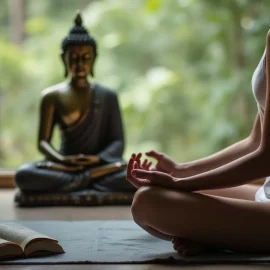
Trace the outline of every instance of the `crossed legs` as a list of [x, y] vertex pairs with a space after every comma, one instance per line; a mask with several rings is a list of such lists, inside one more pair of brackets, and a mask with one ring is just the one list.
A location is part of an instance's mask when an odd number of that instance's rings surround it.
[[159, 238], [170, 241], [175, 238], [187, 240], [191, 243], [195, 243], [196, 248], [194, 253], [200, 252], [202, 246], [219, 248], [247, 252], [270, 252], [270, 204], [253, 201], [258, 188], [253, 186], [247, 185], [230, 189], [205, 191], [204, 193], [189, 193], [166, 189], [158, 187], [142, 187], [136, 192], [131, 209], [133, 215], [134, 221], [149, 233]]

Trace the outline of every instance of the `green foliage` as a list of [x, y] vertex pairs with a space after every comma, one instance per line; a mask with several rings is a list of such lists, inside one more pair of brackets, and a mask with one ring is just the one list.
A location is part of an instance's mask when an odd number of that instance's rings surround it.
[[[0, 48], [0, 113], [0, 167], [16, 167], [23, 163], [41, 158], [36, 149], [39, 98], [41, 90], [51, 85], [62, 81], [64, 71], [59, 57], [61, 41], [72, 26], [75, 10], [79, 8], [83, 9], [83, 18], [86, 26], [99, 43], [99, 55], [95, 71], [96, 75], [95, 80], [114, 89], [118, 92], [123, 114], [126, 134], [126, 159], [133, 152], [144, 151], [153, 148], [167, 153], [179, 161], [186, 161], [207, 155], [247, 136], [251, 129], [257, 111], [250, 84], [252, 74], [264, 50], [266, 33], [269, 27], [268, 10], [270, 3], [265, 0], [211, 0], [207, 1], [191, 0], [148, 0], [126, 1], [118, 0], [88, 1], [54, 0], [40, 1], [26, 1], [25, 42], [21, 48], [16, 48], [7, 40], [8, 30], [7, 4], [0, 12], [1, 31]], [[56, 148], [59, 143], [59, 136], [55, 136], [54, 141]]]

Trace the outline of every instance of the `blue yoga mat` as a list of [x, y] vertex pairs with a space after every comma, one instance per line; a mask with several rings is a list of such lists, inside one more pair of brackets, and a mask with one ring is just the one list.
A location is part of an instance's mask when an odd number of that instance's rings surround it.
[[229, 253], [210, 254], [188, 257], [183, 257], [177, 254], [174, 250], [171, 242], [160, 240], [148, 234], [132, 221], [123, 221], [29, 221], [14, 221], [14, 223], [19, 223], [32, 229], [56, 239], [60, 242], [66, 253], [47, 257], [20, 259], [0, 262], [0, 264], [73, 264], [128, 263], [170, 263], [174, 262], [183, 263], [218, 263], [225, 262], [229, 263], [234, 262], [240, 263], [255, 262], [270, 262], [270, 255], [235, 254]]

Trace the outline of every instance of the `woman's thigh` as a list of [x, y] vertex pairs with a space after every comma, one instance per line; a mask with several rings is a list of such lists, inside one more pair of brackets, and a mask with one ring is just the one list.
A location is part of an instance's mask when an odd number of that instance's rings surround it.
[[258, 185], [247, 184], [245, 185], [239, 186], [231, 188], [222, 189], [212, 190], [207, 190], [199, 192], [199, 193], [207, 195], [211, 195], [224, 197], [231, 198], [254, 201], [255, 199], [255, 195], [258, 190], [261, 187]]
[[132, 207], [132, 212], [135, 222], [144, 227], [148, 226], [166, 235], [174, 237], [187, 238], [191, 240], [218, 247], [226, 248], [234, 250], [247, 251], [270, 251], [270, 204], [238, 199], [227, 198], [196, 193], [188, 193], [165, 189], [157, 187], [143, 187], [136, 192]]

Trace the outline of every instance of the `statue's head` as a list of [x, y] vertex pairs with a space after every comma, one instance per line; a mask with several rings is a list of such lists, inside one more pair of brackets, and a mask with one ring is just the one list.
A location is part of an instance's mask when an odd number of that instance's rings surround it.
[[69, 35], [65, 37], [62, 43], [62, 51], [61, 56], [65, 66], [65, 78], [70, 72], [72, 77], [84, 77], [90, 74], [94, 77], [94, 64], [97, 54], [97, 45], [95, 40], [82, 25], [82, 20], [81, 16], [79, 12], [77, 12], [76, 16], [74, 21], [75, 23], [74, 27], [70, 30]]

